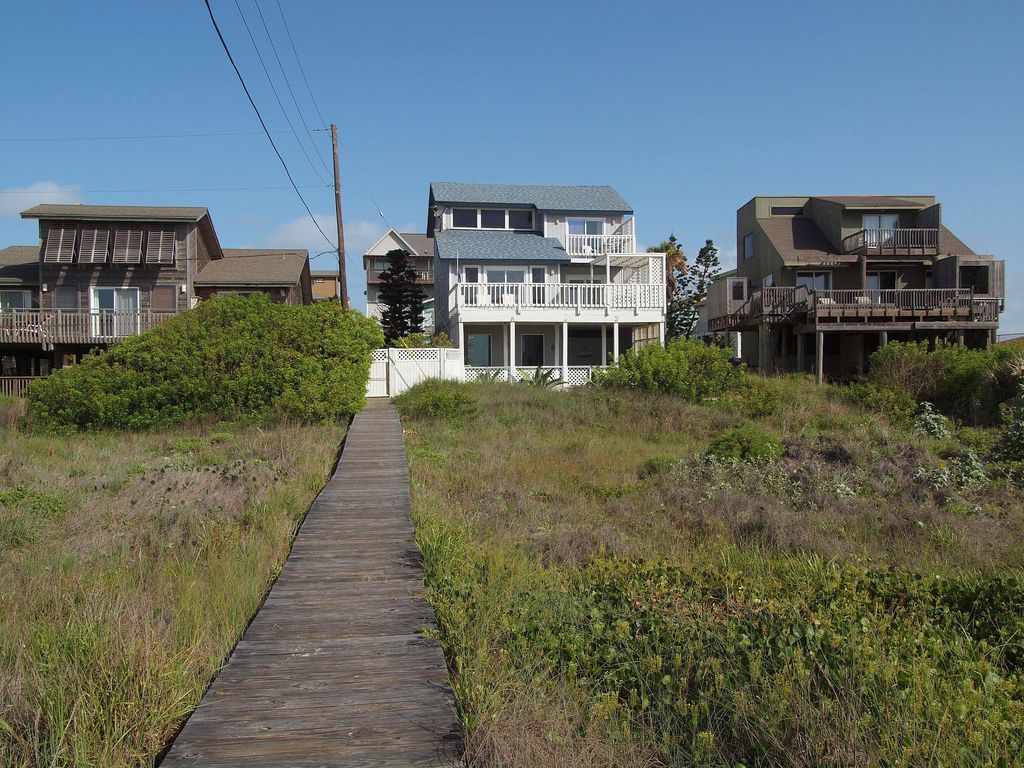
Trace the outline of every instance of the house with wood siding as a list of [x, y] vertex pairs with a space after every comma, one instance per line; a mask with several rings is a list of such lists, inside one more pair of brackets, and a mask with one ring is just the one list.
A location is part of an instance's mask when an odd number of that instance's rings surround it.
[[39, 243], [31, 246], [11, 246], [0, 251], [0, 379], [38, 376], [77, 360], [92, 348], [104, 347], [146, 330], [205, 299], [219, 293], [265, 293], [274, 301], [298, 304], [312, 301], [308, 253], [300, 249], [223, 249], [207, 209], [200, 207], [40, 205], [23, 212], [21, 217], [39, 222]]
[[847, 378], [865, 371], [869, 354], [892, 340], [946, 340], [980, 348], [994, 342], [1004, 298], [1004, 261], [975, 253], [946, 226], [941, 205], [934, 196], [754, 197], [737, 211], [737, 269], [714, 282], [708, 296], [706, 334], [712, 337], [735, 334], [745, 363], [763, 371], [785, 370], [814, 372], [817, 378]]

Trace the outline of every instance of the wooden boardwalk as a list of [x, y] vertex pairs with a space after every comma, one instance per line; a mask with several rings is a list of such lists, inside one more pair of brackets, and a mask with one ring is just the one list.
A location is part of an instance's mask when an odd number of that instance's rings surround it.
[[317, 497], [297, 536], [290, 557], [262, 607], [164, 759], [163, 768], [190, 766], [344, 766], [348, 768], [457, 765], [460, 743], [441, 647], [421, 636], [420, 629], [434, 625], [434, 613], [424, 598], [419, 552], [412, 538], [407, 460], [398, 415], [389, 400], [369, 400], [366, 409], [354, 418], [336, 473]]

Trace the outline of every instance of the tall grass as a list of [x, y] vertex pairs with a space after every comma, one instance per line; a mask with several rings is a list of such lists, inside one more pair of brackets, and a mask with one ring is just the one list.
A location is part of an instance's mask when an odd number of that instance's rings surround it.
[[[614, 390], [559, 392], [489, 383], [462, 387], [477, 407], [439, 418], [422, 406], [404, 416], [412, 472], [414, 515], [472, 766], [743, 765], [1013, 765], [1024, 751], [1024, 587], [1024, 495], [1014, 471], [988, 464], [986, 479], [930, 485], [914, 478], [919, 468], [954, 468], [965, 446], [986, 442], [984, 431], [966, 430], [950, 441], [919, 437], [798, 376], [767, 381], [780, 405], [756, 418], [725, 403], [692, 404], [672, 395]], [[781, 441], [785, 453], [775, 461], [729, 461], [706, 456], [714, 437], [732, 428], [758, 432]]]
[[265, 430], [227, 425], [187, 428], [152, 434], [101, 433], [63, 438], [35, 436], [0, 428], [0, 764], [7, 766], [150, 765], [188, 714], [238, 638], [282, 564], [296, 526], [331, 467], [343, 431], [338, 427], [282, 425]]

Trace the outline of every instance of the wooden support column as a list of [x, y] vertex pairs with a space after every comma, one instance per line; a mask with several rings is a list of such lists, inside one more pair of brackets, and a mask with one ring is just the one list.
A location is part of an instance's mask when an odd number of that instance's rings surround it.
[[799, 334], [795, 334], [796, 345], [797, 371], [800, 373], [804, 372], [805, 362], [805, 335], [797, 333]]
[[768, 374], [768, 346], [770, 337], [770, 333], [766, 324], [762, 323], [758, 325], [758, 371], [763, 374]]
[[816, 349], [816, 360], [815, 375], [817, 384], [822, 385], [824, 378], [823, 373], [824, 351], [824, 333], [821, 331], [816, 331], [815, 335]]
[[510, 382], [516, 382], [515, 371], [515, 320], [511, 319], [509, 325], [508, 363], [508, 373]]
[[880, 348], [885, 348], [888, 343], [888, 335], [887, 331], [879, 331], [879, 342]]
[[620, 353], [619, 330], [619, 324], [617, 320], [613, 322], [613, 359], [615, 364], [618, 365]]
[[964, 346], [965, 334], [963, 329], [958, 329], [956, 333], [957, 344], [960, 346]]
[[465, 332], [464, 323], [460, 320], [458, 324], [458, 333], [457, 340], [459, 348], [463, 350], [463, 354], [465, 357]]
[[562, 326], [562, 338], [561, 361], [561, 379], [564, 384], [568, 384], [568, 323], [563, 321]]
[[665, 347], [666, 339], [666, 323], [663, 322], [658, 324], [659, 326], [659, 339], [661, 346]]
[[601, 324], [601, 361], [600, 363], [601, 367], [607, 367], [607, 324]]

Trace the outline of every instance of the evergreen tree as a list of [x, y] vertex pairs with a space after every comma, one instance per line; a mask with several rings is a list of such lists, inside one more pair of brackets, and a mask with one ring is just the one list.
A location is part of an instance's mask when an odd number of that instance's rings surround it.
[[385, 343], [389, 346], [395, 345], [396, 341], [413, 333], [422, 333], [423, 313], [423, 295], [416, 281], [416, 272], [406, 251], [396, 248], [386, 254], [390, 266], [380, 274], [381, 285], [379, 292], [379, 301], [383, 306], [381, 314], [381, 323], [385, 336]]
[[706, 298], [713, 278], [718, 273], [720, 266], [718, 255], [718, 250], [711, 239], [707, 239], [704, 246], [699, 252], [692, 267], [687, 273], [679, 315], [679, 324], [681, 335], [688, 339], [692, 337], [698, 318], [698, 303]]

